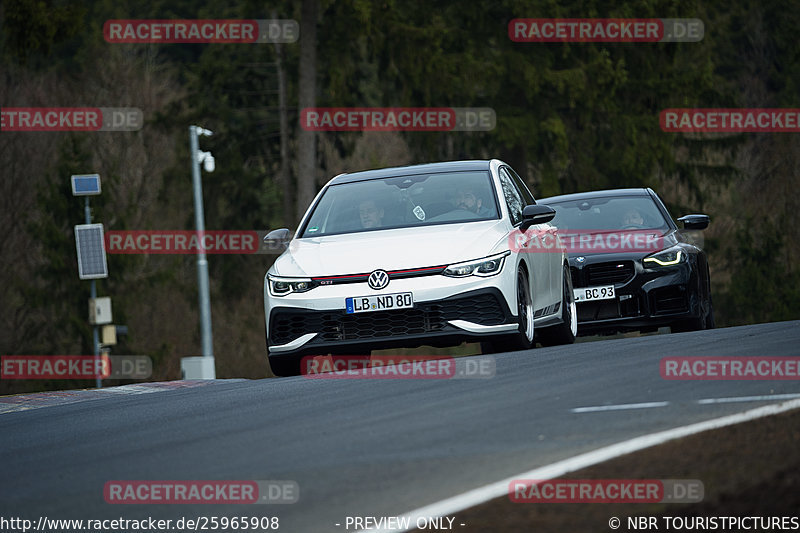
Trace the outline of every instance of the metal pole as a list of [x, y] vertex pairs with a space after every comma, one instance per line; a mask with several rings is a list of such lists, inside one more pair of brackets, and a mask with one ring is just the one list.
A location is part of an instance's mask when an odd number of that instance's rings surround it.
[[[93, 325], [93, 345], [95, 360], [95, 369], [101, 368], [100, 365], [99, 355], [100, 351], [99, 346], [99, 334], [97, 325]], [[85, 196], [85, 224], [91, 224], [91, 213], [89, 203], [89, 196]], [[95, 300], [97, 296], [96, 287], [96, 283], [94, 279], [92, 279], [90, 285], [90, 299]], [[96, 375], [96, 388], [102, 388], [102, 379], [100, 375]]]
[[211, 367], [214, 368], [213, 362], [213, 352], [209, 289], [208, 266], [205, 252], [202, 246], [203, 241], [202, 237], [205, 231], [202, 189], [198, 156], [199, 150], [196, 126], [189, 126], [191, 154], [196, 229], [200, 246], [197, 255], [197, 269], [198, 275], [202, 354], [205, 357], [210, 357], [212, 361]]

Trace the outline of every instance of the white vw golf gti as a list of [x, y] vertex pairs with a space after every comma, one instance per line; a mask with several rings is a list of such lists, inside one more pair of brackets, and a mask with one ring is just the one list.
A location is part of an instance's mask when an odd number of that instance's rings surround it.
[[577, 320], [566, 252], [518, 245], [529, 235], [555, 232], [549, 223], [555, 213], [551, 207], [537, 204], [526, 185], [508, 165], [499, 160], [447, 162], [374, 170], [339, 175], [326, 183], [306, 212], [293, 239], [288, 229], [275, 230], [264, 238], [269, 245], [285, 249], [264, 277], [264, 298], [268, 355], [274, 375], [298, 375], [302, 356], [327, 354], [368, 355], [372, 350], [395, 347], [450, 346], [466, 342], [481, 342], [483, 353], [531, 348], [537, 340], [544, 345], [572, 343], [577, 331]]

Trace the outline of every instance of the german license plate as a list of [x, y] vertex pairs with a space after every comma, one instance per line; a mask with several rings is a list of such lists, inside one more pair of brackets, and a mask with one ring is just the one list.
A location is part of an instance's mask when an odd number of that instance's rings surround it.
[[350, 297], [345, 299], [346, 311], [349, 314], [367, 312], [413, 308], [413, 299], [411, 291], [404, 293], [400, 293], [380, 295], [357, 297]]
[[576, 302], [590, 301], [610, 299], [614, 299], [616, 296], [613, 284], [605, 286], [600, 286], [584, 288], [578, 288], [574, 289], [574, 296]]

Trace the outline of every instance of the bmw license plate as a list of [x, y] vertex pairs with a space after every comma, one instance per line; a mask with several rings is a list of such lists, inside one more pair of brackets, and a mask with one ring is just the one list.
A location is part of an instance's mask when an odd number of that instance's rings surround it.
[[616, 296], [613, 284], [605, 286], [600, 286], [584, 288], [578, 288], [574, 289], [575, 302], [593, 301], [597, 300], [614, 299]]
[[349, 314], [356, 313], [398, 309], [413, 308], [413, 298], [411, 292], [358, 297], [350, 297], [345, 299], [346, 311]]

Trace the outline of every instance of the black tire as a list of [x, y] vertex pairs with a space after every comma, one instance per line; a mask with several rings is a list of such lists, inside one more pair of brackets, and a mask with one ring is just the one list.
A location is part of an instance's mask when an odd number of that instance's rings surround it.
[[300, 375], [301, 370], [301, 362], [302, 358], [294, 356], [270, 356], [268, 359], [273, 374], [277, 377], [287, 377]]
[[561, 306], [562, 312], [561, 316], [562, 323], [542, 329], [538, 334], [538, 341], [544, 346], [554, 346], [574, 343], [577, 332], [577, 311], [575, 305], [570, 273], [569, 267], [565, 265], [563, 276], [563, 285]]
[[705, 314], [699, 317], [695, 317], [675, 322], [670, 327], [671, 333], [676, 333], [694, 331], [698, 331], [706, 329], [714, 329], [715, 323], [712, 298], [709, 291], [707, 310]]
[[482, 353], [498, 353], [510, 351], [517, 351], [531, 349], [534, 345], [533, 306], [528, 276], [524, 268], [519, 268], [517, 275], [517, 314], [519, 327], [517, 332], [505, 336], [493, 338], [492, 340], [481, 342]]
[[713, 306], [713, 300], [709, 294], [709, 312], [707, 313], [706, 320], [705, 329], [715, 329], [715, 322]]

